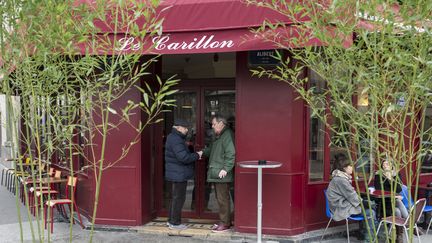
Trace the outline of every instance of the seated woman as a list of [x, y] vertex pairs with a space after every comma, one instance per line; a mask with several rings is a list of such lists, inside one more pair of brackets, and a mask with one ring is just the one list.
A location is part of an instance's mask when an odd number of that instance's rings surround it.
[[[382, 169], [378, 171], [375, 176], [374, 183], [375, 189], [377, 190], [392, 191], [400, 194], [402, 190], [402, 182], [400, 177], [394, 170], [390, 163], [387, 160], [382, 163]], [[402, 201], [402, 196], [396, 194], [395, 199], [395, 208], [393, 212], [390, 199], [386, 200], [385, 205], [386, 215], [394, 215], [398, 217], [407, 218], [409, 213]]]
[[[338, 221], [343, 220], [352, 215], [361, 214], [363, 215], [361, 206], [362, 200], [358, 195], [352, 185], [352, 179], [353, 167], [345, 155], [341, 154], [336, 156], [334, 164], [334, 169], [332, 173], [332, 178], [327, 189], [327, 196], [330, 210], [333, 214], [333, 220]], [[364, 232], [363, 234], [366, 242], [371, 242], [374, 235], [374, 227], [377, 226], [374, 208], [371, 211], [369, 205], [364, 205], [365, 211], [367, 218], [369, 228], [369, 232]]]

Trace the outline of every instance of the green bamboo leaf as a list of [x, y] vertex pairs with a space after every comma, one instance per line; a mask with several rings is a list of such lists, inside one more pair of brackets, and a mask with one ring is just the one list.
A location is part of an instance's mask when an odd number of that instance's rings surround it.
[[149, 98], [147, 93], [143, 93], [143, 97], [145, 105], [148, 107], [149, 105]]
[[110, 107], [107, 107], [108, 111], [113, 114], [117, 114], [116, 110]]

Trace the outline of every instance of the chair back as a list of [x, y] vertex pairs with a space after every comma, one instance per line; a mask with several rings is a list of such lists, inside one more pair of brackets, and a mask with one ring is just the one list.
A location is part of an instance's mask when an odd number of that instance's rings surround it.
[[75, 187], [76, 186], [77, 178], [77, 177], [68, 176], [68, 180], [67, 185], [71, 187]]
[[417, 223], [423, 213], [423, 211], [425, 207], [426, 203], [426, 199], [424, 198], [420, 198], [422, 199], [417, 200], [414, 207], [413, 208], [414, 212], [410, 212], [415, 214], [413, 216], [414, 218], [414, 222]]
[[403, 198], [402, 199], [403, 204], [404, 204], [407, 209], [411, 209], [413, 207], [414, 203], [413, 199], [410, 194], [409, 195], [408, 189], [406, 185], [401, 185], [402, 189], [401, 193]]
[[326, 215], [328, 218], [332, 218], [332, 214], [329, 207], [329, 204], [326, 193], [327, 190], [325, 188], [324, 193], [326, 208]]
[[39, 167], [38, 166], [38, 170], [41, 172], [44, 172], [45, 170], [45, 164], [43, 163], [41, 163]]
[[65, 190], [65, 194], [67, 198], [72, 200], [72, 198], [70, 198], [71, 192], [75, 196], [77, 180], [77, 177], [68, 176], [68, 180], [67, 181]]
[[54, 176], [54, 178], [61, 178], [61, 170], [56, 170]]
[[417, 200], [415, 204], [410, 208], [410, 211], [408, 216], [405, 220], [404, 225], [407, 226], [408, 226], [410, 219], [410, 217], [414, 217], [414, 223], [416, 223], [420, 218], [422, 214], [426, 204], [426, 199], [424, 198], [420, 198], [422, 199]]
[[54, 171], [55, 171], [53, 167], [50, 167], [48, 174], [48, 176], [53, 176], [54, 175]]

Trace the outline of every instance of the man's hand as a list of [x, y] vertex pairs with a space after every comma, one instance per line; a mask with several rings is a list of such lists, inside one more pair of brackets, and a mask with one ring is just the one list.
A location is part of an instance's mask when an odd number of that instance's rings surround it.
[[221, 179], [225, 177], [227, 174], [228, 173], [224, 170], [221, 170], [219, 173], [219, 178], [221, 178]]
[[395, 198], [401, 200], [404, 198], [400, 195], [396, 195]]

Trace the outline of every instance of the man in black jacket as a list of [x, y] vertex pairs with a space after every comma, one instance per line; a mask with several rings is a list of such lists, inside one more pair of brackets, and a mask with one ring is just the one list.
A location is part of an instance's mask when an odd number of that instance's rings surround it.
[[180, 119], [176, 119], [171, 133], [168, 135], [165, 146], [165, 179], [171, 183], [171, 198], [168, 213], [168, 225], [170, 229], [177, 229], [182, 230], [187, 228], [187, 226], [181, 223], [181, 211], [185, 201], [186, 193], [187, 181], [193, 178], [194, 174], [194, 162], [200, 158], [202, 154], [202, 152], [191, 153], [188, 149], [185, 141], [189, 125], [187, 121]]

